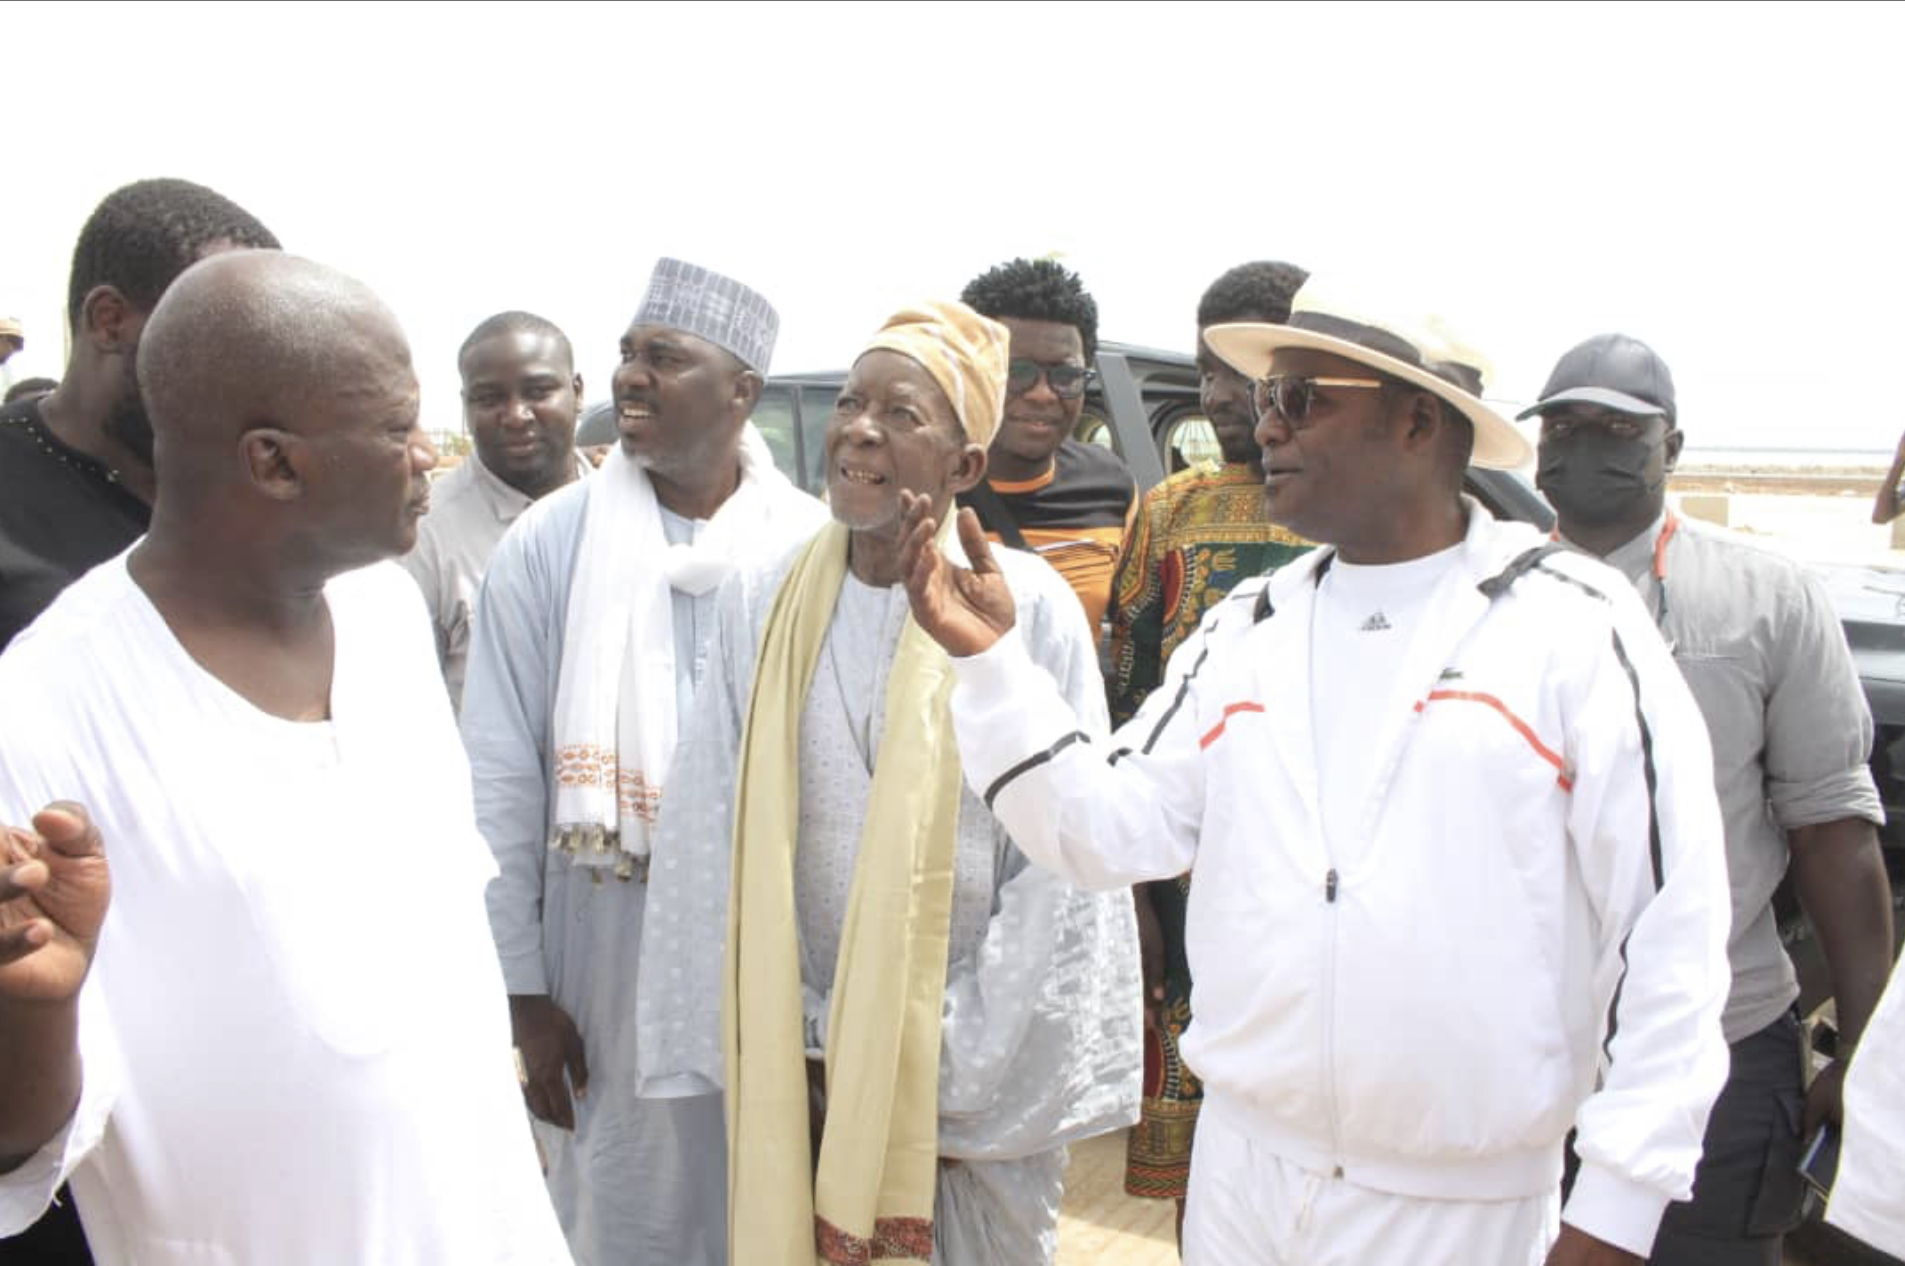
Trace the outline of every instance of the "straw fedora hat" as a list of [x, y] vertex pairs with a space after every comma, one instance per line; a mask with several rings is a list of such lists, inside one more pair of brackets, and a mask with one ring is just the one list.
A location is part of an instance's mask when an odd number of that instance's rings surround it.
[[1328, 287], [1311, 280], [1296, 295], [1287, 324], [1235, 323], [1208, 326], [1203, 336], [1216, 355], [1252, 380], [1268, 375], [1273, 351], [1286, 348], [1315, 350], [1347, 358], [1395, 379], [1429, 391], [1454, 406], [1474, 427], [1473, 465], [1508, 470], [1525, 465], [1533, 456], [1532, 447], [1519, 430], [1480, 398], [1484, 375], [1481, 358], [1438, 329], [1438, 322], [1422, 318], [1406, 319], [1331, 300]]

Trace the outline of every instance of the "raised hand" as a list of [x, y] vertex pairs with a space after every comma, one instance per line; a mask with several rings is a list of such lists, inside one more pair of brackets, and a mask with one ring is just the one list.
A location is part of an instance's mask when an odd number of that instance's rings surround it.
[[576, 1098], [584, 1097], [589, 1079], [582, 1038], [568, 1014], [548, 995], [523, 995], [509, 996], [513, 1039], [522, 1057], [526, 1077], [524, 1091], [527, 1106], [537, 1118], [572, 1132], [575, 1126], [571, 1084]]
[[931, 504], [927, 497], [901, 490], [903, 538], [901, 566], [914, 620], [952, 656], [963, 657], [983, 652], [1014, 626], [1016, 616], [1012, 595], [975, 514], [969, 509], [959, 510], [957, 522], [960, 540], [972, 568], [959, 567], [944, 558], [934, 543], [939, 527], [930, 514]]
[[32, 831], [0, 826], [6, 852], [0, 859], [0, 1001], [17, 1004], [65, 1002], [77, 995], [89, 971], [110, 900], [109, 871], [101, 839], [87, 812], [75, 803], [55, 803], [34, 816]]

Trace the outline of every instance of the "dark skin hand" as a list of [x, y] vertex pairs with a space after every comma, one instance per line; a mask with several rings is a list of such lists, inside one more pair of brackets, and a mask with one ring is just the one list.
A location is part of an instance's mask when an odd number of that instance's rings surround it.
[[974, 511], [960, 509], [957, 520], [960, 541], [973, 565], [969, 570], [945, 559], [934, 543], [938, 528], [928, 498], [901, 490], [903, 544], [900, 565], [914, 619], [950, 656], [965, 657], [986, 651], [1015, 624], [1015, 603]]
[[1877, 494], [1872, 515], [1872, 521], [1879, 524], [1888, 523], [1898, 516], [1901, 509], [1898, 497], [1898, 490], [1901, 479], [1905, 479], [1905, 437], [1901, 437], [1895, 453], [1894, 460]]
[[82, 807], [58, 802], [34, 816], [32, 832], [4, 827], [4, 854], [0, 856], [0, 1173], [18, 1167], [59, 1130], [78, 1102], [81, 1080], [77, 1041], [77, 998], [91, 966], [110, 901], [110, 876], [100, 836]]
[[1598, 1239], [1564, 1222], [1559, 1237], [1545, 1260], [1545, 1266], [1640, 1266], [1644, 1259]]
[[1155, 1031], [1162, 1031], [1162, 1003], [1164, 999], [1164, 954], [1162, 929], [1150, 896], [1149, 884], [1137, 884], [1131, 889], [1137, 924], [1143, 987], [1143, 1012], [1146, 1025]]
[[509, 995], [513, 1040], [522, 1057], [525, 1073], [524, 1093], [527, 1106], [538, 1119], [572, 1132], [575, 1127], [571, 1085], [576, 1099], [585, 1098], [588, 1074], [582, 1038], [570, 1016], [548, 995]]
[[1875, 828], [1863, 819], [1849, 818], [1794, 829], [1790, 834], [1790, 869], [1795, 891], [1821, 942], [1830, 972], [1837, 1014], [1841, 1056], [1817, 1075], [1807, 1093], [1802, 1137], [1809, 1137], [1823, 1121], [1843, 1122], [1842, 1088], [1847, 1057], [1858, 1041], [1890, 975], [1893, 934], [1890, 888]]

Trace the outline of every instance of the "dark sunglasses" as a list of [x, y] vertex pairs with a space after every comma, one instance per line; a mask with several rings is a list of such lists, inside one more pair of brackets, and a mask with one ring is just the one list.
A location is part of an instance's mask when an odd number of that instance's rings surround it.
[[1387, 384], [1380, 379], [1297, 375], [1276, 375], [1254, 380], [1252, 384], [1252, 403], [1259, 417], [1272, 410], [1293, 428], [1304, 426], [1308, 419], [1314, 402], [1316, 388], [1381, 388]]
[[1093, 373], [1086, 367], [1068, 364], [1048, 365], [1025, 359], [1014, 359], [1009, 362], [1006, 383], [1008, 393], [1018, 395], [1031, 391], [1042, 375], [1054, 395], [1062, 399], [1076, 399], [1083, 395]]

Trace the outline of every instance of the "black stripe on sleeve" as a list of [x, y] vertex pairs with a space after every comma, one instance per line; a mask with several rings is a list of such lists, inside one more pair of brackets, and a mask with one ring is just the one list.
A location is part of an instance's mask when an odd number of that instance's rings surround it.
[[1619, 955], [1622, 967], [1609, 1002], [1606, 1025], [1606, 1036], [1602, 1047], [1604, 1056], [1611, 1065], [1612, 1059], [1611, 1047], [1618, 1029], [1618, 1013], [1628, 969], [1628, 941], [1631, 936], [1631, 930], [1628, 936], [1624, 936], [1619, 948]]
[[1210, 646], [1206, 643], [1190, 671], [1182, 681], [1174, 699], [1140, 749], [1147, 756], [1152, 750], [1162, 733], [1180, 709], [1187, 697], [1190, 686], [1208, 658]]
[[1033, 769], [1052, 760], [1061, 752], [1075, 742], [1088, 741], [1087, 736], [1081, 731], [1073, 731], [1060, 739], [1051, 746], [1024, 759], [1004, 772], [988, 788], [982, 797], [986, 806], [991, 809], [997, 796], [1011, 782]]
[[1548, 566], [1544, 560], [1537, 560], [1533, 565], [1533, 569], [1573, 586], [1599, 601], [1605, 602], [1609, 601], [1608, 596], [1600, 590], [1558, 569]]
[[1492, 601], [1505, 593], [1521, 576], [1534, 569], [1546, 558], [1553, 554], [1563, 551], [1564, 547], [1554, 542], [1546, 542], [1524, 552], [1511, 561], [1502, 571], [1478, 585], [1479, 592]]
[[1657, 773], [1655, 765], [1651, 732], [1642, 708], [1640, 683], [1617, 629], [1613, 633], [1613, 648], [1634, 692], [1636, 721], [1639, 731], [1643, 768], [1647, 791], [1650, 858], [1655, 892], [1659, 891], [1664, 883], [1664, 869], [1657, 799]]

